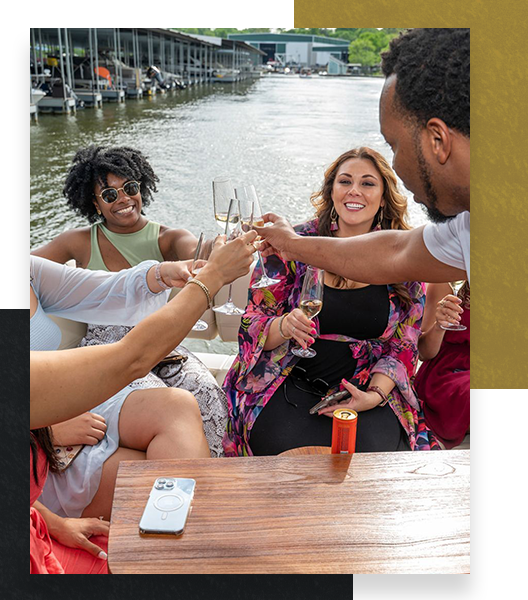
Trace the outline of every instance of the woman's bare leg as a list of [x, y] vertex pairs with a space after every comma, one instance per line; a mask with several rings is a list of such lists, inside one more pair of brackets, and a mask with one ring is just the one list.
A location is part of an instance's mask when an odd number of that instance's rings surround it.
[[201, 414], [195, 397], [187, 391], [175, 388], [152, 388], [131, 392], [122, 406], [119, 419], [120, 448], [105, 461], [98, 490], [92, 501], [83, 511], [82, 516], [103, 516], [108, 520], [110, 516], [118, 467], [121, 460], [161, 459], [166, 458], [210, 458], [210, 451], [203, 430]]
[[84, 510], [82, 514], [83, 517], [96, 517], [103, 516], [106, 521], [110, 519], [116, 479], [119, 462], [123, 460], [145, 460], [145, 453], [143, 452], [126, 448], [118, 448], [116, 452], [106, 460], [103, 466], [101, 479], [98, 490], [91, 502]]
[[175, 388], [152, 388], [144, 390], [136, 390], [129, 395], [122, 406], [119, 422], [120, 445], [129, 448], [144, 451], [147, 459], [180, 458], [210, 458], [210, 451], [204, 434], [202, 420], [198, 404], [194, 396], [188, 391]]

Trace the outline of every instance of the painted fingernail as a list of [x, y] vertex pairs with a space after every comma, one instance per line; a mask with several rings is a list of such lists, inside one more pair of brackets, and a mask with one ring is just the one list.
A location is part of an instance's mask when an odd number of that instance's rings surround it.
[[315, 341], [313, 338], [310, 338], [310, 342], [312, 345]]
[[311, 331], [312, 336], [313, 335], [317, 333], [316, 329], [314, 327]]
[[103, 560], [107, 560], [107, 553], [103, 551], [102, 551], [98, 554], [98, 558]]
[[348, 380], [344, 379], [342, 379], [342, 383], [349, 383]]

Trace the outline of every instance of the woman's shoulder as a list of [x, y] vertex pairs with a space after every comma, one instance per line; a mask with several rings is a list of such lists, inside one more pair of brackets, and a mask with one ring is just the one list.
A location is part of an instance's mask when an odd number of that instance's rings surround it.
[[96, 224], [70, 229], [63, 232], [53, 240], [53, 243], [65, 250], [68, 250], [72, 253], [89, 244], [91, 240], [92, 231], [96, 228], [97, 224]]
[[39, 256], [60, 263], [64, 263], [73, 258], [78, 263], [82, 263], [83, 258], [90, 247], [91, 233], [92, 225], [68, 230], [63, 232], [49, 242], [31, 252], [32, 255]]

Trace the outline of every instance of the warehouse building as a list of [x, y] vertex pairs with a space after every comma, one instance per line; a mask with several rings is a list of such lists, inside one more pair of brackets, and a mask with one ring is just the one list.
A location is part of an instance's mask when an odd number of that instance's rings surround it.
[[273, 61], [285, 66], [294, 65], [304, 67], [322, 67], [327, 65], [331, 62], [338, 61], [346, 65], [348, 61], [348, 54], [349, 40], [315, 35], [272, 33], [259, 33], [249, 34], [229, 34], [228, 39], [242, 41], [264, 52], [265, 56], [254, 58], [264, 64]]

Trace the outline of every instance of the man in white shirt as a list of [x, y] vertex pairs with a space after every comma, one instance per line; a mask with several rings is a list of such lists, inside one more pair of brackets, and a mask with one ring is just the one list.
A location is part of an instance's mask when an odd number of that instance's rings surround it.
[[470, 215], [469, 211], [464, 211], [455, 218], [444, 223], [435, 226], [429, 225], [423, 229], [423, 238], [427, 249], [436, 259], [446, 264], [466, 271], [468, 280], [470, 277]]
[[424, 206], [433, 223], [408, 231], [387, 230], [350, 238], [310, 237], [297, 236], [287, 221], [270, 213], [264, 218], [274, 226], [256, 229], [265, 240], [262, 250], [265, 256], [278, 251], [285, 259], [294, 259], [328, 270], [341, 276], [365, 283], [382, 284], [409, 281], [444, 282], [469, 278], [470, 140], [469, 72], [470, 62], [470, 42], [469, 29], [413, 29], [391, 42], [389, 51], [383, 54], [382, 68], [386, 78], [380, 101], [380, 130], [394, 152], [393, 168], [414, 196], [414, 200]]

